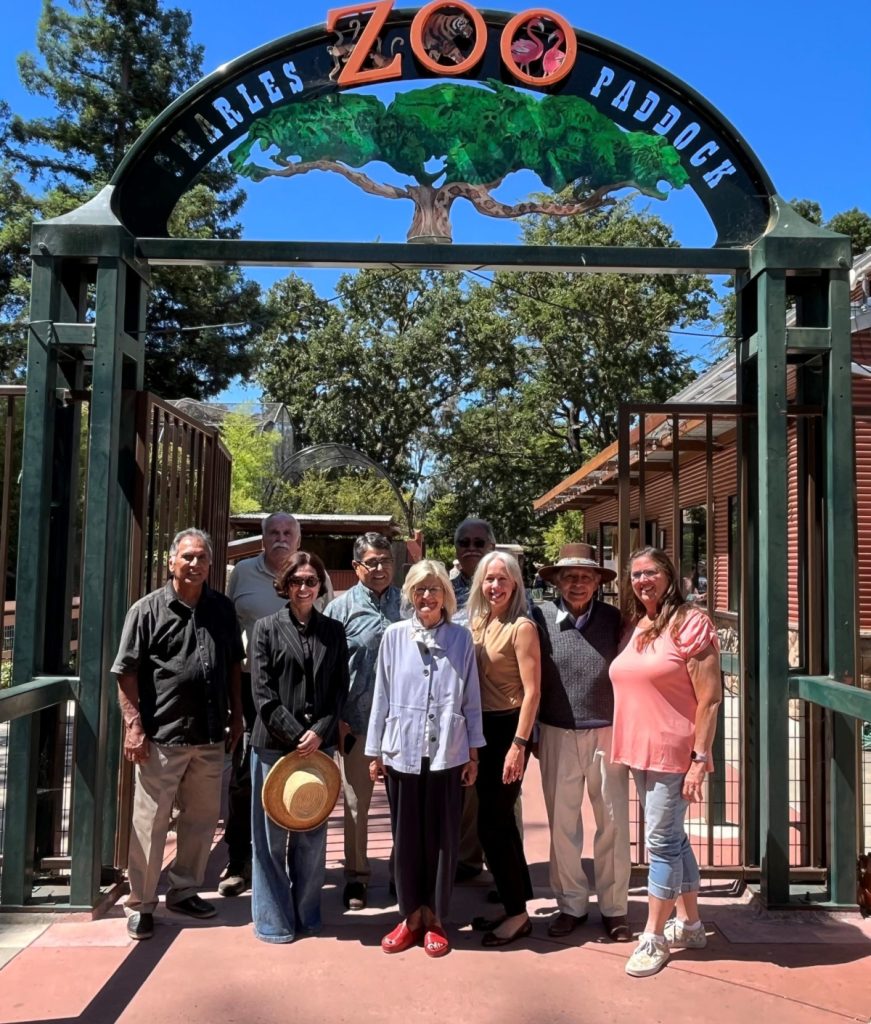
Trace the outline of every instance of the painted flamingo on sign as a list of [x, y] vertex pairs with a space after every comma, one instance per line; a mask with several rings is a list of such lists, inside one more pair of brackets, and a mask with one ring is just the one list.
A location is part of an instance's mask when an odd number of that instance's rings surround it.
[[544, 44], [540, 38], [533, 34], [533, 29], [543, 33], [545, 27], [542, 19], [532, 19], [523, 26], [527, 35], [516, 38], [511, 45], [511, 53], [512, 57], [520, 69], [529, 74], [529, 66], [544, 55], [545, 49]]
[[544, 75], [552, 75], [560, 69], [566, 58], [566, 53], [561, 47], [565, 42], [565, 35], [561, 29], [557, 29], [548, 36], [547, 42], [556, 41], [544, 54], [542, 60], [542, 67]]

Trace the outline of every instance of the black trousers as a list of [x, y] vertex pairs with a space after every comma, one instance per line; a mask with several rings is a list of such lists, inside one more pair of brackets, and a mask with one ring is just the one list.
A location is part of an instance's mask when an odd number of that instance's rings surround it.
[[515, 820], [514, 806], [521, 790], [521, 781], [504, 785], [502, 778], [504, 760], [516, 733], [519, 716], [519, 709], [507, 712], [484, 712], [482, 718], [486, 746], [479, 750], [479, 768], [476, 787], [478, 796], [478, 831], [485, 858], [508, 917], [525, 912], [526, 902], [533, 897], [532, 886], [523, 848], [523, 841]]
[[462, 804], [461, 766], [445, 770], [431, 771], [428, 758], [423, 758], [420, 775], [404, 773], [386, 767], [386, 783], [394, 845], [394, 875], [400, 912], [404, 919], [422, 906], [429, 907], [439, 919], [444, 920], [448, 917], [456, 867]]
[[224, 839], [228, 849], [228, 865], [239, 872], [251, 863], [251, 812], [252, 790], [250, 759], [250, 739], [256, 715], [253, 699], [250, 674], [243, 672], [241, 678], [242, 706], [245, 731], [233, 753], [231, 771], [228, 789], [228, 808]]

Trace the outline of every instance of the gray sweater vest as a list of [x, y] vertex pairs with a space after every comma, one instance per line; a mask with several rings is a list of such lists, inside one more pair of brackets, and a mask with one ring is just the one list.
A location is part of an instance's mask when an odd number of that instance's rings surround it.
[[621, 617], [617, 608], [594, 599], [591, 615], [581, 632], [575, 627], [570, 617], [557, 624], [557, 603], [549, 602], [535, 606], [533, 617], [539, 627], [542, 653], [542, 672], [539, 720], [544, 724], [565, 729], [580, 729], [613, 722], [614, 705], [613, 692], [609, 676], [609, 664], [617, 656], [621, 627]]

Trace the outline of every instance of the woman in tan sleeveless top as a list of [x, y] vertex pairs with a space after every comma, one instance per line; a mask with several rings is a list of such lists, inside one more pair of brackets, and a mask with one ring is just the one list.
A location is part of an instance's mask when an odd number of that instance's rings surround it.
[[540, 648], [537, 628], [526, 615], [526, 597], [519, 565], [512, 555], [494, 550], [481, 560], [474, 576], [468, 604], [470, 625], [476, 648], [486, 746], [480, 750], [477, 792], [479, 801], [478, 832], [483, 849], [506, 912], [504, 917], [492, 922], [476, 918], [475, 925], [485, 931], [483, 946], [501, 946], [531, 933], [531, 923], [526, 911], [526, 901], [532, 897], [531, 881], [514, 812], [526, 762], [526, 754], [538, 707], [540, 683]]

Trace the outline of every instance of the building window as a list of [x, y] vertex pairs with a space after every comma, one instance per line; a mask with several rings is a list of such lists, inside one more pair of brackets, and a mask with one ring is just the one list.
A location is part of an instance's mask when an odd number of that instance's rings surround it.
[[707, 509], [703, 504], [681, 509], [681, 533], [680, 564], [684, 594], [688, 600], [702, 604], [707, 602], [708, 579], [707, 560]]
[[738, 612], [740, 583], [740, 544], [738, 532], [738, 500], [736, 495], [729, 495], [728, 500], [728, 610]]

